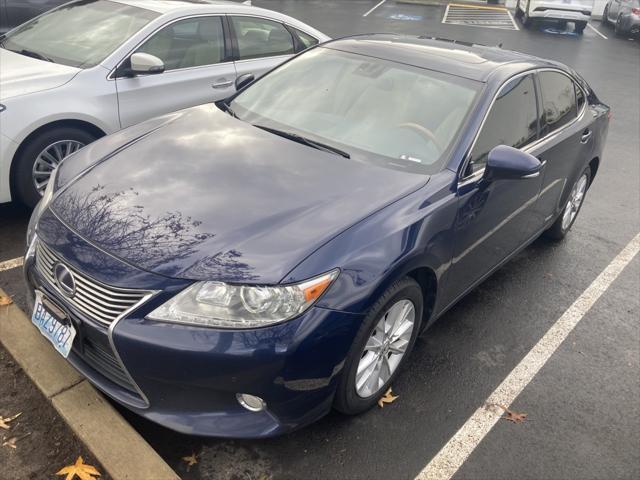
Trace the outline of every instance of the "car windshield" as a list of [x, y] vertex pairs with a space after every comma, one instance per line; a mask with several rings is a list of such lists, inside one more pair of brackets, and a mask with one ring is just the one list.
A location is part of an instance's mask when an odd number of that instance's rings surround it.
[[439, 171], [472, 105], [481, 84], [467, 79], [371, 57], [321, 47], [308, 52], [281, 66], [239, 94], [229, 105], [230, 112], [240, 119], [272, 131], [294, 134], [335, 149], [358, 160], [429, 174]]
[[104, 0], [81, 0], [55, 9], [18, 27], [6, 35], [1, 45], [6, 49], [36, 58], [75, 67], [87, 68], [97, 65], [102, 61], [127, 39], [159, 14], [145, 9]]

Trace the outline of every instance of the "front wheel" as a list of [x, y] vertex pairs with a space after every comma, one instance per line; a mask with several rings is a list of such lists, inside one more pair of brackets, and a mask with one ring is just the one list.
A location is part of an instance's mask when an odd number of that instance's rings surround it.
[[573, 186], [561, 215], [557, 218], [553, 225], [545, 232], [547, 237], [556, 240], [560, 240], [564, 238], [572, 226], [575, 221], [583, 203], [586, 192], [589, 186], [591, 177], [590, 168], [587, 166]]
[[48, 130], [29, 140], [15, 160], [17, 162], [14, 168], [13, 185], [19, 201], [32, 209], [37, 203], [43, 194], [52, 172], [59, 163], [65, 158], [97, 138], [86, 131], [72, 127], [62, 127]]
[[608, 5], [606, 5], [604, 9], [602, 19], [602, 23], [603, 25], [607, 25], [609, 24], [608, 15]]
[[389, 287], [373, 306], [363, 321], [345, 363], [338, 385], [334, 402], [334, 408], [343, 413], [351, 415], [361, 413], [373, 407], [389, 387], [412, 350], [420, 329], [423, 310], [423, 299], [421, 287], [413, 278], [406, 277]]

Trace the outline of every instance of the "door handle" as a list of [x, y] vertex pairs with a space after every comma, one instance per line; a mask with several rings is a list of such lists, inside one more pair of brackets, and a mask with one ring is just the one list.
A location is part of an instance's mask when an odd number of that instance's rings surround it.
[[212, 88], [217, 89], [225, 88], [230, 87], [233, 83], [233, 81], [228, 81], [225, 79], [221, 81], [213, 84], [212, 83]]
[[587, 129], [584, 131], [583, 132], [581, 138], [581, 143], [585, 144], [586, 143], [588, 142], [591, 137], [593, 133], [591, 130]]

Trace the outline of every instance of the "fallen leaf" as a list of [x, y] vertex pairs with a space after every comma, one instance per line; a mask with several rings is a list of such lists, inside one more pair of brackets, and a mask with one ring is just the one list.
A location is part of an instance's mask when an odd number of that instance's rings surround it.
[[390, 387], [387, 391], [378, 401], [378, 407], [383, 408], [385, 403], [391, 403], [395, 401], [398, 397], [393, 395], [392, 388]]
[[58, 471], [55, 475], [66, 475], [65, 480], [73, 480], [77, 476], [81, 480], [94, 480], [101, 475], [99, 471], [93, 466], [84, 463], [83, 459], [80, 455], [74, 464], [67, 466]]
[[7, 440], [2, 443], [3, 448], [4, 446], [9, 447], [15, 449], [17, 448], [16, 443], [17, 445], [17, 442], [30, 435], [30, 432], [25, 434], [24, 435], [11, 437]]
[[514, 412], [502, 405], [496, 404], [495, 405], [503, 410], [504, 414], [501, 418], [514, 423], [520, 423], [524, 422], [528, 415], [528, 414], [524, 413], [520, 413]]
[[0, 428], [7, 429], [7, 430], [11, 427], [7, 424], [19, 417], [22, 413], [22, 412], [19, 413], [13, 416], [5, 418], [5, 417], [0, 416]]
[[0, 293], [0, 306], [5, 306], [9, 305], [13, 303], [13, 301], [11, 297]]
[[197, 454], [193, 453], [189, 456], [182, 457], [182, 460], [186, 462], [187, 464], [187, 472], [189, 472], [192, 466], [197, 464], [198, 463], [197, 458]]

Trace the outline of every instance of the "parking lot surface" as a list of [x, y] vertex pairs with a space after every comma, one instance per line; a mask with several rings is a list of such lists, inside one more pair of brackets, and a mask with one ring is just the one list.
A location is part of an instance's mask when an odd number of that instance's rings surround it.
[[[122, 411], [132, 423], [183, 478], [248, 479], [334, 478], [361, 479], [415, 478], [541, 338], [640, 230], [640, 46], [637, 39], [615, 38], [612, 31], [596, 22], [581, 37], [542, 26], [533, 30], [482, 27], [442, 23], [447, 5], [402, 4], [393, 1], [261, 0], [252, 4], [287, 13], [334, 37], [367, 32], [391, 32], [440, 37], [503, 47], [561, 61], [579, 71], [613, 112], [606, 150], [597, 176], [574, 227], [564, 243], [553, 243], [540, 238], [463, 300], [432, 327], [417, 344], [406, 369], [393, 386], [397, 401], [354, 418], [332, 413], [319, 422], [287, 436], [257, 441], [231, 441], [181, 436]], [[456, 472], [453, 478], [490, 478], [573, 479], [640, 478], [640, 299], [640, 257], [635, 257], [606, 290], [512, 405], [511, 410], [529, 415], [523, 424], [500, 420]], [[14, 206], [0, 206], [0, 263], [22, 255], [28, 212]], [[25, 310], [20, 268], [0, 271], [0, 285]], [[182, 457], [195, 453], [199, 462], [188, 471]]]

